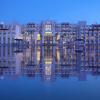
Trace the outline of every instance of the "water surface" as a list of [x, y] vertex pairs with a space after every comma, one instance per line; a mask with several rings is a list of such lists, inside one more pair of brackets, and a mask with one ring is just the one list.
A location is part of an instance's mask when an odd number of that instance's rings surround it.
[[85, 48], [83, 51], [78, 51], [74, 49], [76, 48], [59, 47], [55, 46], [51, 46], [39, 47], [41, 46], [35, 47], [28, 47], [26, 48], [22, 47], [2, 46], [0, 48], [0, 100], [90, 100], [100, 100], [100, 50], [88, 50], [88, 52]]

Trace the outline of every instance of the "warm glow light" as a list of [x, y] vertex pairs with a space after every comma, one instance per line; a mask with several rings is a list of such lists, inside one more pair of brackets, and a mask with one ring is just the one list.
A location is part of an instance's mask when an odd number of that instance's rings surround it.
[[41, 35], [39, 34], [37, 34], [37, 40], [41, 40]]
[[60, 61], [60, 53], [57, 49], [57, 60]]
[[41, 53], [39, 48], [37, 51], [37, 59], [38, 63], [40, 61], [40, 57]]
[[52, 36], [52, 32], [45, 32], [45, 36]]
[[40, 53], [41, 52], [37, 51], [37, 61], [40, 61]]
[[60, 35], [57, 35], [57, 40], [60, 40]]
[[52, 64], [52, 59], [50, 58], [46, 58], [45, 60], [45, 64]]

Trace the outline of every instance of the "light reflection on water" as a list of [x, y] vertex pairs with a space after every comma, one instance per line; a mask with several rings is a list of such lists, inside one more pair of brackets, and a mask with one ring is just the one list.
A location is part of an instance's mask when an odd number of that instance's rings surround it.
[[[81, 77], [81, 80], [85, 80], [86, 76], [89, 74], [93, 76], [99, 76], [100, 72], [100, 52], [99, 50], [95, 50], [85, 51], [86, 50], [81, 51], [77, 51], [73, 48], [69, 49], [70, 48], [64, 47], [51, 46], [39, 47], [41, 46], [33, 47], [29, 47], [25, 48], [21, 47], [3, 46], [1, 46], [0, 49], [0, 73], [1, 79], [6, 77], [7, 76], [11, 77], [14, 76], [20, 76], [31, 77], [35, 77], [35, 75], [41, 75], [39, 76], [45, 80], [47, 79], [51, 80], [54, 79], [58, 76], [63, 77], [61, 78], [66, 78], [75, 76], [75, 77], [79, 78]], [[80, 75], [83, 74], [82, 77]]]
[[[52, 97], [59, 100], [66, 98], [72, 99], [74, 100], [74, 98], [79, 99], [83, 99], [83, 100], [89, 97], [93, 100], [96, 98], [96, 100], [100, 99], [99, 95], [100, 89], [99, 82], [100, 84], [100, 50], [94, 49], [88, 49], [88, 47], [84, 48], [84, 50], [82, 51], [78, 51], [74, 49], [76, 48], [59, 47], [55, 46], [45, 46], [39, 47], [41, 46], [33, 47], [28, 47], [26, 48], [22, 47], [2, 46], [0, 48], [0, 89], [1, 87], [0, 93], [1, 91], [0, 97], [7, 99], [7, 98], [3, 96], [9, 94], [9, 95], [13, 94], [17, 99], [18, 94], [15, 93], [21, 93], [18, 95], [22, 96], [23, 94], [22, 100], [26, 96], [31, 98], [32, 97], [38, 99], [38, 100], [42, 98], [47, 100], [51, 100], [53, 98]], [[74, 95], [72, 92], [75, 91], [77, 92]], [[5, 91], [9, 91], [9, 93], [5, 93]], [[83, 98], [83, 94], [84, 92], [85, 96]], [[29, 91], [34, 93], [32, 94], [33, 93], [28, 93]], [[39, 97], [35, 95], [39, 95], [41, 97]], [[14, 97], [10, 99], [15, 99], [15, 97]], [[71, 96], [71, 92], [72, 94], [73, 96], [74, 97]]]

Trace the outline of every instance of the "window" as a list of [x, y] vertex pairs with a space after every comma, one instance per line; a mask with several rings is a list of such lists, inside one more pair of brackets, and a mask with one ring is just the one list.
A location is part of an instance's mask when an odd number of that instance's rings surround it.
[[6, 40], [5, 36], [4, 38], [3, 36], [3, 42], [5, 45]]
[[12, 43], [14, 43], [14, 38], [12, 38]]
[[8, 38], [8, 44], [10, 44], [10, 38]]
[[2, 33], [5, 35], [6, 35], [6, 33]]
[[51, 31], [51, 25], [45, 25], [45, 30], [47, 31]]
[[52, 36], [52, 32], [45, 32], [45, 36]]
[[37, 40], [41, 40], [41, 35], [39, 34], [37, 34]]
[[1, 43], [1, 36], [0, 38], [0, 45]]

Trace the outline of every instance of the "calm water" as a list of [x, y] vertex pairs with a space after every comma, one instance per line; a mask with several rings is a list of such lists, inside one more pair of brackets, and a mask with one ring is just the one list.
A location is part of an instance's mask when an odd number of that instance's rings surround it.
[[94, 49], [90, 46], [84, 48], [84, 50], [77, 50], [73, 47], [69, 48], [69, 47], [29, 47], [25, 48], [21, 47], [1, 46], [0, 49], [0, 100], [100, 100], [100, 50], [96, 48], [97, 49]]

